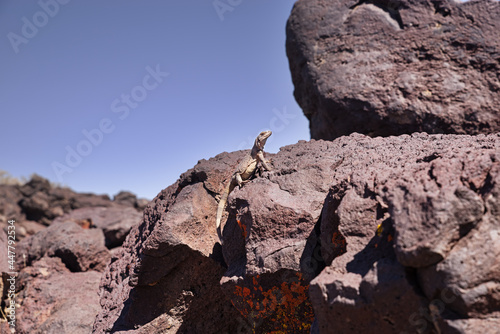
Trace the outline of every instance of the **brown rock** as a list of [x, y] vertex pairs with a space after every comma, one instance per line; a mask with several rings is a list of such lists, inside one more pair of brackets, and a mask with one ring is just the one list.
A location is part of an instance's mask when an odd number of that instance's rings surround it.
[[[216, 197], [231, 174], [243, 152], [225, 153], [207, 161], [203, 160], [155, 198], [145, 211], [142, 223], [132, 229], [120, 252], [114, 256], [102, 282], [100, 292], [102, 308], [94, 325], [94, 332], [113, 331], [132, 333], [164, 332], [209, 333], [246, 331], [258, 333], [277, 331], [288, 333], [307, 333], [311, 328], [322, 333], [370, 332], [374, 333], [413, 332], [430, 333], [437, 327], [443, 332], [466, 332], [495, 323], [499, 301], [496, 282], [498, 276], [497, 231], [500, 213], [498, 184], [500, 153], [500, 135], [472, 136], [416, 134], [385, 138], [372, 138], [356, 134], [330, 142], [320, 141], [303, 142], [282, 148], [272, 159], [274, 168], [230, 194], [223, 222], [223, 245], [221, 250], [215, 229]], [[317, 321], [313, 328], [311, 304]]]
[[46, 179], [36, 174], [34, 174], [29, 181], [20, 187], [19, 188], [19, 189], [24, 196], [29, 197], [33, 196], [35, 193], [39, 192], [44, 193], [48, 193], [51, 189], [52, 188], [50, 182]]
[[120, 192], [114, 196], [113, 201], [118, 204], [128, 206], [134, 207], [136, 209], [141, 212], [143, 211], [149, 202], [149, 200], [142, 198], [138, 199], [135, 194], [132, 193], [127, 191], [122, 191]]
[[9, 219], [15, 219], [19, 222], [26, 220], [34, 221], [49, 226], [52, 220], [74, 209], [85, 207], [108, 207], [114, 205], [107, 195], [97, 195], [93, 194], [77, 193], [68, 188], [53, 187], [49, 181], [35, 174], [30, 181], [23, 185], [0, 185], [0, 223]]
[[349, 0], [298, 0], [287, 23], [287, 52], [297, 101], [310, 121], [311, 137], [315, 139], [332, 139], [355, 132], [377, 137], [417, 132], [473, 134], [498, 132], [500, 128], [500, 49], [500, 2], [487, 0], [464, 2], [449, 0], [438, 1], [386, 0], [363, 1]]
[[[430, 332], [436, 327], [455, 333], [458, 327], [465, 334], [472, 325], [483, 328], [497, 317], [498, 301], [496, 281], [493, 277], [498, 277], [498, 248], [495, 240], [499, 210], [495, 209], [498, 196], [494, 180], [498, 177], [500, 139], [498, 135], [485, 137], [417, 135], [368, 139], [355, 135], [340, 138], [333, 142], [331, 151], [346, 157], [333, 176], [333, 185], [325, 202], [320, 223], [321, 258], [329, 266], [311, 282], [310, 292], [320, 333], [357, 332], [386, 333], [391, 332]], [[458, 316], [477, 320], [457, 322]], [[423, 291], [428, 299], [420, 297]]]
[[45, 217], [48, 218], [55, 218], [53, 217], [47, 217], [46, 213], [49, 211], [50, 204], [49, 203], [49, 198], [48, 194], [40, 191], [34, 193], [29, 197], [23, 198], [19, 203], [21, 208], [29, 220], [38, 221]]
[[17, 283], [23, 288], [17, 296], [17, 302], [19, 306], [17, 310], [17, 320], [16, 333], [25, 334], [31, 334], [90, 333], [94, 319], [99, 308], [99, 298], [97, 294], [101, 273], [93, 271], [75, 273], [69, 272], [59, 258], [51, 258], [45, 257], [33, 265], [22, 270]]
[[[21, 240], [25, 237], [33, 235], [46, 228], [44, 225], [37, 222], [26, 220], [25, 221], [21, 221], [17, 224], [18, 228], [16, 230], [16, 239]], [[24, 235], [21, 236], [20, 230], [24, 230]]]
[[24, 217], [21, 213], [21, 209], [19, 208], [18, 203], [23, 197], [22, 193], [14, 186], [10, 185], [0, 185], [0, 223], [2, 226], [6, 226], [7, 221], [12, 219], [19, 220]]
[[104, 245], [104, 235], [100, 229], [84, 229], [74, 222], [66, 222], [53, 225], [18, 243], [17, 254], [18, 258], [26, 256], [26, 265], [29, 266], [38, 260], [45, 256], [60, 258], [65, 265], [72, 271], [77, 272], [82, 271], [93, 270], [102, 271], [107, 264], [110, 257], [109, 252]]
[[141, 220], [142, 214], [130, 206], [114, 206], [112, 207], [88, 207], [74, 210], [67, 214], [54, 220], [54, 224], [70, 221], [76, 222], [76, 223], [85, 228], [97, 227], [103, 231], [105, 239], [105, 246], [108, 248], [120, 247], [133, 226], [137, 225]]
[[215, 199], [205, 191], [201, 183], [189, 184], [186, 180], [199, 171], [189, 171], [175, 184], [161, 192], [150, 206], [145, 209], [143, 223], [133, 228], [125, 243], [119, 256], [113, 257], [103, 280], [100, 294], [102, 308], [93, 327], [96, 334], [105, 331], [126, 331], [130, 333], [191, 333], [202, 332], [206, 333], [235, 332], [242, 321], [221, 290], [218, 283], [225, 269], [217, 260], [215, 244], [215, 213], [207, 209], [216, 206]]
[[[419, 277], [426, 296], [430, 299], [447, 289], [451, 292], [449, 306], [463, 318], [468, 317], [473, 318], [482, 316], [486, 313], [497, 312], [500, 317], [500, 283], [498, 279], [500, 275], [500, 185], [500, 167], [497, 162], [489, 167], [489, 177], [480, 191], [483, 195], [486, 207], [480, 216], [475, 229], [470, 226], [463, 232], [467, 236], [455, 243], [451, 252], [443, 261], [419, 270]], [[459, 221], [467, 218], [467, 207], [463, 211]]]
[[118, 204], [135, 207], [133, 206], [135, 206], [137, 202], [137, 198], [133, 193], [125, 191], [120, 192], [114, 196], [113, 201], [117, 203]]
[[[184, 332], [227, 333], [247, 332], [258, 325], [261, 329], [270, 322], [260, 324], [261, 319], [248, 315], [255, 310], [250, 306], [247, 292], [248, 286], [259, 289], [259, 297], [267, 297], [269, 317], [276, 320], [279, 315], [294, 316], [282, 312], [312, 311], [304, 306], [304, 300], [292, 297], [296, 294], [307, 300], [307, 286], [296, 273], [299, 267], [298, 262], [289, 261], [295, 270], [260, 276], [256, 273], [235, 284], [226, 284], [224, 289], [230, 296], [225, 295], [219, 284], [225, 269], [215, 229], [215, 212], [217, 204], [214, 198], [215, 193], [222, 190], [225, 179], [231, 175], [243, 152], [224, 153], [208, 161], [203, 160], [191, 170], [183, 174], [178, 182], [162, 192], [145, 211], [144, 221], [138, 228], [134, 228], [125, 242], [121, 256], [114, 258], [106, 273], [101, 292], [101, 303], [103, 307], [94, 326], [94, 332], [109, 330], [128, 330], [139, 333], [146, 333], [158, 327], [169, 333]], [[279, 303], [291, 302], [280, 308], [271, 304], [283, 293], [288, 293]], [[236, 309], [231, 302], [242, 302], [246, 304]], [[281, 252], [288, 257], [289, 248]], [[242, 271], [237, 265], [233, 265], [237, 271]], [[154, 311], [148, 305], [157, 305]], [[131, 295], [123, 305], [121, 301]]]

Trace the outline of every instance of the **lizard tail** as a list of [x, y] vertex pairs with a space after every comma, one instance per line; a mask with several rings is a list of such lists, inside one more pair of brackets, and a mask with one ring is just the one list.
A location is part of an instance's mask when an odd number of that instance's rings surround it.
[[229, 182], [229, 183], [224, 190], [221, 195], [221, 197], [218, 205], [216, 217], [216, 226], [217, 232], [219, 239], [222, 243], [221, 225], [221, 221], [223, 213], [225, 209], [228, 197], [229, 194], [231, 190], [232, 182]]

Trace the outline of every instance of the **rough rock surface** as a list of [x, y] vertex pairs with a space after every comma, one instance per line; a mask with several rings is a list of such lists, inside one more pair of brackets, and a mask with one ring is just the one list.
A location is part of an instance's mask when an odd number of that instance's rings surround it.
[[31, 265], [45, 256], [60, 258], [69, 270], [76, 272], [91, 270], [103, 271], [110, 258], [110, 254], [104, 243], [104, 236], [101, 230], [96, 228], [87, 229], [83, 228], [76, 223], [70, 221], [65, 223], [54, 224], [34, 235], [21, 241], [18, 245], [17, 250], [17, 255], [19, 260], [23, 259], [23, 262], [18, 264], [21, 268], [27, 266]]
[[18, 188], [24, 197], [18, 202], [22, 212], [27, 220], [37, 221], [48, 225], [55, 218], [62, 215], [66, 212], [82, 207], [112, 206], [112, 202], [107, 195], [100, 195], [80, 193], [76, 193], [68, 188], [52, 187], [49, 181], [39, 176], [35, 175], [31, 180]]
[[332, 139], [355, 132], [376, 136], [408, 134], [413, 132], [475, 134], [496, 132], [500, 130], [500, 65], [500, 2], [491, 0], [463, 2], [453, 0], [425, 1], [403, 0], [299, 0], [295, 5], [287, 25], [287, 52], [297, 101], [310, 121], [312, 139]]
[[59, 258], [45, 257], [31, 266], [23, 269], [20, 273], [17, 283], [23, 290], [18, 294], [16, 302], [20, 305], [17, 309], [17, 320], [16, 333], [23, 334], [59, 334], [64, 333], [85, 334], [89, 333], [99, 308], [98, 288], [101, 277], [101, 273], [93, 271], [73, 273], [68, 270]]
[[48, 180], [37, 175], [33, 175], [32, 179], [23, 185], [0, 185], [0, 226], [5, 227], [8, 220], [12, 219], [16, 220], [16, 238], [20, 240], [25, 237], [32, 235], [41, 230], [44, 226], [48, 226], [57, 218], [74, 210], [82, 208], [111, 207], [119, 207], [117, 208], [130, 207], [135, 208], [137, 212], [142, 212], [147, 203], [146, 199], [139, 199], [133, 194], [129, 192], [121, 192], [115, 196], [113, 201], [106, 195], [97, 195], [89, 193], [78, 193], [68, 188], [57, 187], [50, 184]]
[[124, 241], [131, 228], [141, 222], [142, 214], [132, 207], [117, 205], [112, 207], [102, 207], [90, 208], [90, 207], [74, 210], [54, 220], [54, 224], [70, 221], [75, 222], [80, 225], [91, 227], [96, 227], [103, 231], [105, 239], [105, 244], [108, 249], [120, 246]]
[[[120, 192], [112, 201], [106, 196], [77, 193], [67, 188], [54, 187], [47, 179], [34, 175], [30, 181], [23, 185], [12, 184], [0, 186], [0, 271], [2, 279], [0, 283], [2, 314], [7, 314], [6, 306], [10, 305], [8, 298], [10, 285], [8, 272], [14, 272], [7, 267], [7, 239], [5, 234], [9, 220], [15, 220], [15, 262], [19, 275], [15, 281], [17, 310], [16, 317], [18, 333], [90, 333], [99, 307], [98, 289], [101, 275], [112, 254], [116, 254], [132, 226], [139, 223], [142, 215], [139, 211], [145, 206], [145, 201], [128, 192]], [[7, 322], [1, 315], [0, 324], [0, 333], [9, 332]], [[117, 247], [111, 252], [107, 249], [112, 247]]]
[[[500, 262], [499, 206], [500, 174], [500, 139], [499, 135], [472, 137], [416, 134], [411, 136], [365, 139], [355, 135], [347, 138], [358, 138], [357, 143], [344, 143], [343, 151], [348, 150], [354, 156], [337, 168], [333, 180], [333, 186], [326, 199], [319, 230], [323, 256], [330, 265], [311, 283], [310, 293], [321, 333], [356, 332], [373, 332], [374, 326], [378, 333], [401, 332], [430, 332], [437, 326], [442, 333], [475, 333], [499, 320]], [[472, 320], [475, 324], [468, 331], [465, 325], [470, 326]], [[346, 136], [333, 143], [340, 144]]]
[[[244, 152], [235, 152], [230, 154], [224, 153], [208, 161], [203, 160], [191, 170], [183, 174], [178, 182], [163, 191], [145, 211], [144, 222], [130, 233], [119, 257], [113, 258], [102, 283], [101, 292], [101, 303], [103, 307], [94, 326], [94, 332], [115, 330], [130, 333], [249, 333], [254, 330], [258, 333], [266, 333], [289, 326], [297, 333], [308, 333], [312, 319], [312, 309], [307, 297], [307, 285], [300, 271], [300, 255], [315, 221], [307, 212], [294, 213], [290, 206], [301, 205], [296, 200], [277, 202], [275, 206], [291, 217], [304, 219], [300, 232], [296, 231], [292, 222], [276, 221], [270, 233], [284, 239], [282, 244], [269, 239], [270, 245], [258, 256], [268, 258], [265, 269], [256, 257], [247, 265], [248, 275], [242, 275], [245, 270], [245, 245], [243, 233], [249, 220], [229, 221], [224, 229], [227, 269], [215, 229], [216, 193], [220, 193]], [[308, 210], [312, 210], [319, 215], [323, 198], [329, 187], [314, 190], [315, 184], [306, 184], [307, 189], [316, 202], [303, 205]], [[288, 224], [288, 232], [283, 232], [276, 228], [281, 224]], [[289, 182], [291, 187], [295, 184], [300, 188], [300, 183]], [[233, 257], [231, 249], [236, 252]]]
[[5, 227], [7, 222], [10, 219], [21, 217], [21, 209], [17, 203], [22, 199], [23, 195], [16, 186], [6, 185], [0, 185], [0, 224]]
[[134, 207], [136, 209], [141, 212], [143, 211], [149, 202], [148, 200], [144, 199], [138, 199], [135, 194], [132, 193], [127, 191], [122, 191], [113, 197], [113, 201], [117, 204]]
[[312, 305], [316, 319], [312, 332], [331, 333], [369, 332], [374, 333], [412, 332], [431, 333], [438, 326], [442, 333], [472, 333], [498, 323], [500, 238], [500, 136], [432, 135], [418, 134], [384, 138], [371, 138], [356, 134], [330, 142], [311, 141], [285, 147], [272, 157], [273, 169], [231, 193], [223, 223], [223, 246], [218, 245], [215, 227], [216, 198], [243, 152], [224, 153], [207, 161], [203, 160], [171, 186], [160, 193], [146, 210], [143, 222], [132, 230], [118, 256], [113, 258], [101, 284], [101, 310], [94, 325], [94, 332], [113, 331], [125, 333], [210, 333], [257, 332], [309, 333], [313, 318]]
[[[215, 218], [215, 210], [216, 202], [213, 196], [222, 180], [220, 171], [227, 168], [221, 158], [218, 163], [208, 165], [204, 162], [205, 169], [200, 171], [191, 170], [182, 175], [180, 180], [160, 193], [145, 210], [143, 222], [132, 229], [118, 256], [113, 257], [101, 284], [101, 310], [94, 325], [94, 333], [112, 331], [119, 333], [238, 333], [240, 327], [246, 323], [232, 306], [229, 300], [222, 292], [219, 281], [224, 272], [220, 247], [216, 247]], [[214, 175], [208, 179], [213, 183], [202, 181], [207, 179], [207, 174]], [[229, 157], [236, 163], [234, 155]]]

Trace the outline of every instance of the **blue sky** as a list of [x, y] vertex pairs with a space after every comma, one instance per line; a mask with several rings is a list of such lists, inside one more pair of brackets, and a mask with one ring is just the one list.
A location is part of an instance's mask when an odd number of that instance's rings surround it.
[[294, 1], [232, 0], [203, 1], [181, 0], [160, 1], [100, 0], [73, 1], [65, 0], [15, 1], [0, 2], [0, 74], [0, 109], [2, 113], [0, 136], [0, 168], [19, 178], [36, 173], [77, 191], [114, 194], [122, 190], [129, 190], [142, 197], [153, 198], [162, 189], [175, 182], [179, 175], [196, 164], [198, 160], [212, 157], [219, 153], [251, 147], [254, 138], [263, 129], [274, 130], [265, 151], [277, 152], [279, 147], [310, 138], [307, 120], [293, 98], [293, 90], [285, 50], [285, 25]]

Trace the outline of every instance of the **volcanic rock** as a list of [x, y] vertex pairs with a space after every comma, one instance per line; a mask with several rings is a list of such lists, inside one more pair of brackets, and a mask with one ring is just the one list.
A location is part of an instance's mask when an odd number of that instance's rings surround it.
[[69, 213], [54, 220], [54, 224], [71, 221], [75, 222], [80, 225], [88, 228], [95, 227], [100, 229], [103, 231], [105, 239], [105, 246], [108, 248], [113, 248], [121, 245], [132, 227], [138, 224], [141, 220], [142, 214], [130, 206], [120, 206], [116, 205], [111, 207], [90, 207], [73, 210]]
[[[10, 272], [18, 271], [19, 275], [15, 280], [17, 309], [16, 318], [16, 328], [21, 333], [89, 333], [99, 308], [98, 288], [101, 274], [112, 255], [105, 246], [117, 247], [113, 254], [117, 254], [123, 241], [133, 225], [139, 223], [142, 215], [138, 210], [145, 206], [145, 200], [138, 200], [132, 193], [124, 193], [117, 197], [117, 201], [111, 201], [108, 196], [77, 193], [67, 188], [55, 187], [47, 180], [35, 174], [30, 181], [23, 185], [13, 184], [0, 186], [0, 271], [1, 275], [0, 286], [1, 295], [0, 306], [7, 315], [8, 296], [11, 285], [6, 279], [11, 278]], [[10, 268], [8, 262], [6, 231], [15, 231], [14, 255], [15, 268]], [[9, 332], [8, 324], [2, 316], [0, 322], [0, 332]], [[8, 220], [14, 220], [12, 229], [8, 230]]]
[[[108, 222], [103, 224], [107, 225], [106, 238], [108, 247], [116, 247], [122, 243], [132, 224], [130, 220], [138, 219], [138, 212], [142, 212], [149, 201], [142, 199], [137, 199], [135, 195], [129, 192], [120, 192], [112, 202], [107, 195], [97, 195], [90, 193], [77, 193], [68, 188], [64, 188], [51, 185], [49, 181], [37, 175], [33, 175], [30, 181], [22, 185], [0, 185], [0, 224], [5, 230], [8, 220], [15, 220], [17, 228], [16, 239], [21, 240], [25, 237], [35, 234], [44, 227], [39, 225], [48, 226], [57, 218], [81, 208], [103, 208], [117, 207], [117, 210], [109, 210], [110, 214], [115, 213], [125, 221], [119, 224], [118, 219], [107, 217]], [[101, 213], [89, 214], [96, 217], [106, 210], [96, 210]], [[135, 212], [130, 211], [130, 207], [135, 208]]]
[[112, 258], [103, 278], [100, 291], [102, 308], [94, 325], [94, 333], [109, 331], [133, 333], [237, 333], [245, 321], [232, 306], [229, 299], [222, 292], [219, 282], [225, 270], [220, 247], [216, 246], [217, 236], [215, 232], [215, 210], [216, 202], [213, 195], [217, 190], [222, 179], [221, 171], [227, 171], [227, 163], [236, 163], [236, 156], [232, 155], [224, 162], [220, 159], [211, 164], [201, 163], [199, 167], [184, 173], [177, 182], [161, 192], [145, 210], [143, 221], [139, 226], [135, 226], [127, 238], [119, 255]]
[[7, 221], [11, 219], [18, 219], [22, 216], [20, 207], [18, 206], [18, 202], [22, 199], [23, 195], [15, 186], [9, 185], [0, 185], [0, 223], [3, 227], [7, 226]]
[[23, 269], [20, 273], [17, 283], [22, 289], [18, 295], [16, 302], [20, 305], [17, 309], [17, 319], [16, 333], [25, 334], [55, 334], [66, 333], [85, 334], [90, 333], [94, 319], [99, 309], [99, 298], [97, 294], [101, 273], [92, 271], [73, 273], [69, 271], [59, 258], [44, 257], [32, 266]]
[[224, 153], [207, 161], [202, 160], [175, 183], [160, 193], [146, 210], [142, 224], [133, 228], [118, 256], [113, 257], [101, 285], [101, 310], [94, 325], [94, 333], [110, 330], [130, 333], [165, 332], [203, 332], [208, 333], [245, 331], [259, 333], [278, 331], [289, 333], [308, 333], [311, 328], [322, 333], [370, 332], [374, 333], [415, 332], [430, 333], [437, 327], [443, 332], [469, 332], [495, 324], [498, 319], [498, 247], [500, 136], [435, 135], [419, 134], [385, 138], [372, 138], [357, 134], [330, 142], [320, 141], [303, 142], [282, 148], [272, 159], [273, 168], [230, 194], [223, 221], [221, 249], [215, 229], [216, 194], [220, 193], [243, 153]]
[[40, 259], [45, 256], [60, 258], [70, 271], [77, 272], [91, 270], [102, 271], [108, 263], [110, 255], [104, 244], [104, 236], [102, 230], [95, 228], [89, 229], [85, 229], [74, 222], [70, 221], [52, 225], [34, 235], [19, 242], [17, 246], [17, 257], [26, 262], [18, 265], [25, 266], [29, 266]]
[[315, 139], [332, 139], [355, 132], [376, 136], [408, 134], [418, 131], [433, 133], [483, 134], [499, 132], [500, 128], [500, 63], [500, 2], [491, 0], [462, 2], [453, 0], [431, 1], [396, 0], [298, 0], [288, 21], [286, 47], [297, 101], [310, 121], [311, 137]]
[[128, 206], [134, 207], [137, 210], [142, 212], [146, 206], [149, 202], [148, 200], [142, 198], [138, 199], [135, 194], [126, 191], [122, 191], [120, 192], [114, 196], [113, 201], [118, 204]]

